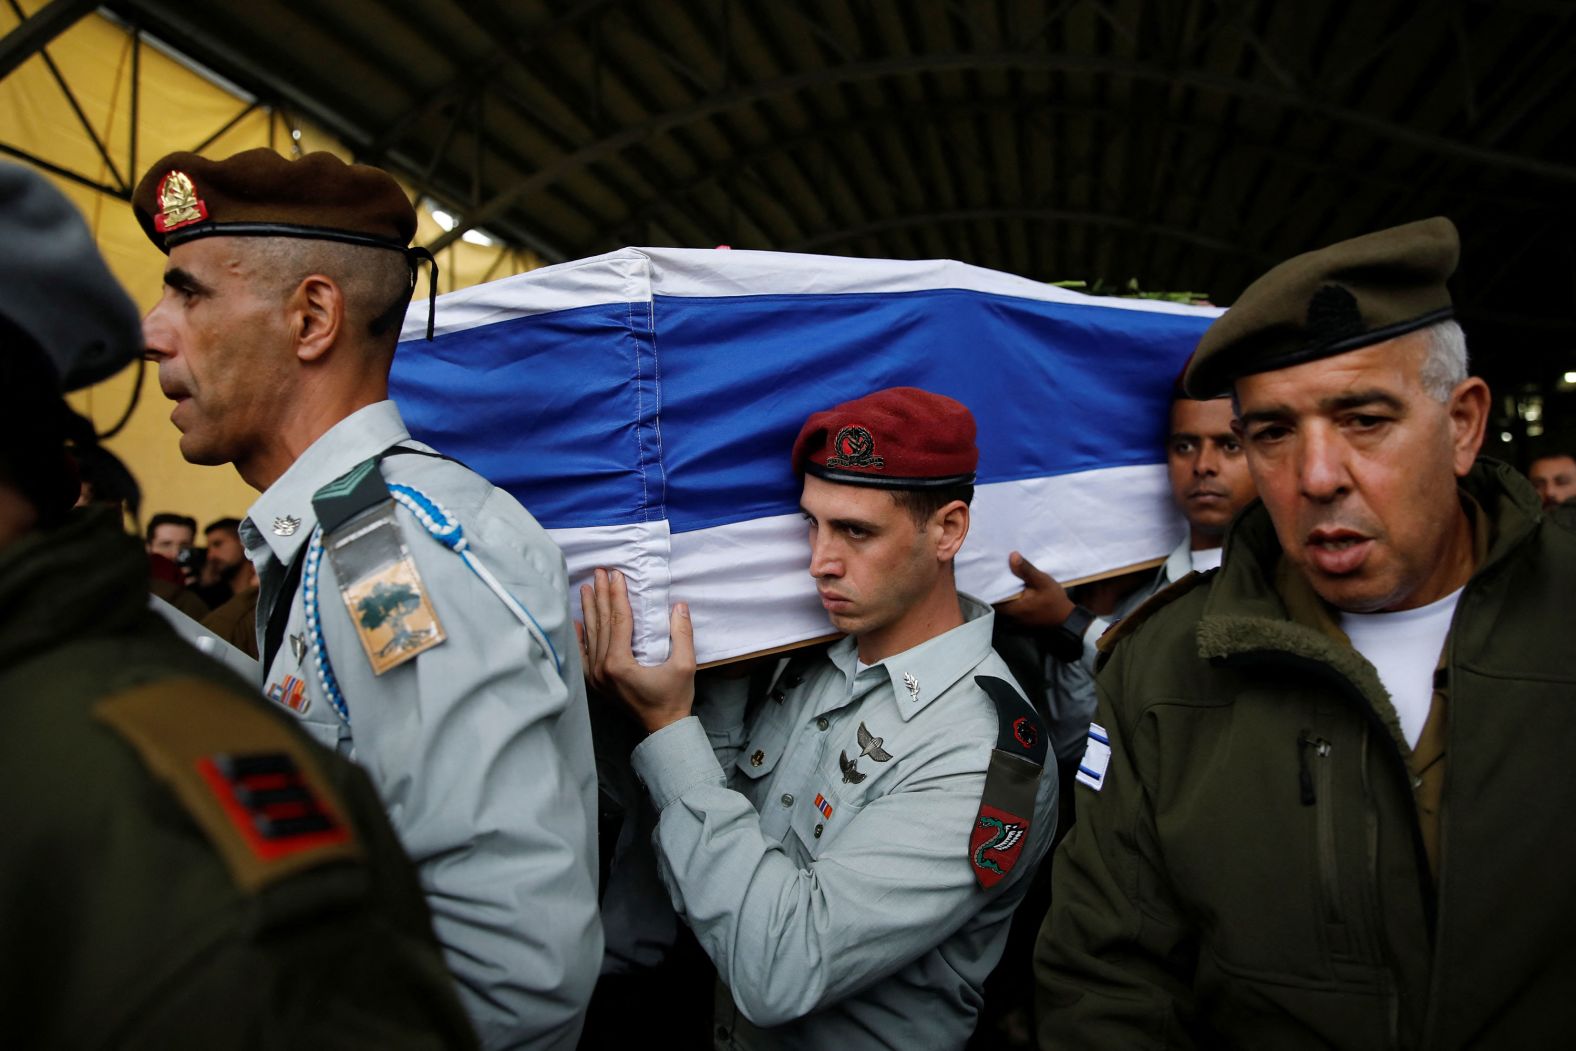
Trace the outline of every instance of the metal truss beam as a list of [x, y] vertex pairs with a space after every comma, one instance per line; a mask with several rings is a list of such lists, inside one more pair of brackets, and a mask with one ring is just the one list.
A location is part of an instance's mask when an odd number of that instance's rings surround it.
[[4, 78], [29, 58], [39, 53], [53, 40], [98, 6], [98, 0], [53, 0], [24, 20], [0, 41], [0, 79]]
[[1145, 222], [1124, 216], [1057, 209], [1010, 207], [954, 210], [924, 214], [908, 214], [884, 219], [854, 228], [827, 232], [784, 247], [786, 251], [818, 251], [866, 236], [877, 235], [893, 230], [933, 224], [1008, 221], [1024, 221], [1091, 226], [1170, 239], [1194, 245], [1218, 253], [1269, 265], [1279, 260], [1273, 255], [1189, 230]]
[[485, 224], [526, 196], [657, 135], [740, 108], [828, 86], [922, 73], [1011, 69], [1110, 76], [1187, 87], [1275, 105], [1366, 130], [1379, 137], [1452, 158], [1525, 172], [1559, 182], [1576, 183], [1576, 167], [1467, 143], [1313, 97], [1301, 91], [1198, 70], [1179, 70], [1143, 62], [1072, 54], [1004, 53], [996, 54], [934, 54], [858, 63], [815, 70], [718, 91], [689, 105], [629, 126], [556, 158], [529, 175], [514, 182], [427, 247], [435, 251], [445, 247], [472, 226]]

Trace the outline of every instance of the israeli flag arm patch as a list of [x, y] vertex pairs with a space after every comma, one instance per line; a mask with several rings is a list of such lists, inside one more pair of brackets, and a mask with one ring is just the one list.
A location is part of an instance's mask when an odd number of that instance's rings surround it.
[[1075, 780], [1098, 792], [1102, 788], [1111, 756], [1111, 748], [1107, 732], [1104, 727], [1096, 723], [1091, 723], [1089, 730], [1085, 752], [1079, 764]]

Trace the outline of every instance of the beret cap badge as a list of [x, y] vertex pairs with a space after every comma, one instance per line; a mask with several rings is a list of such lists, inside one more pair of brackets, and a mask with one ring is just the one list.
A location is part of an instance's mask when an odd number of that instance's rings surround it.
[[1331, 344], [1361, 335], [1365, 329], [1357, 300], [1350, 291], [1340, 285], [1328, 284], [1318, 289], [1309, 302], [1305, 327], [1311, 342]]
[[197, 196], [194, 184], [187, 174], [178, 170], [170, 170], [160, 181], [157, 193], [161, 210], [154, 216], [154, 226], [159, 233], [166, 233], [208, 219], [207, 205]]
[[869, 430], [863, 427], [853, 425], [843, 427], [836, 436], [833, 445], [837, 453], [827, 458], [826, 466], [831, 468], [850, 467], [884, 469], [885, 463], [882, 457], [874, 455], [874, 440]]

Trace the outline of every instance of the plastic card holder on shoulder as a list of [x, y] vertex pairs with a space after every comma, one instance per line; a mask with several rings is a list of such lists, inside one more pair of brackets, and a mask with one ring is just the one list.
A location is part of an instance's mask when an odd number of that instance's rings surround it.
[[356, 515], [325, 538], [324, 545], [334, 569], [338, 587], [375, 675], [380, 675], [444, 641], [446, 637], [403, 536], [392, 501], [384, 501]]

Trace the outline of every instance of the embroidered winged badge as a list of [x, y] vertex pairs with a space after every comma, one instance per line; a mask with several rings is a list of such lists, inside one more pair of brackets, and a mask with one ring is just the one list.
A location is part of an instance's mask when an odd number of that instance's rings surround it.
[[861, 749], [860, 755], [869, 757], [876, 762], [889, 762], [893, 756], [883, 749], [884, 738], [872, 736], [862, 721], [857, 727], [857, 741]]
[[975, 866], [1003, 875], [1004, 871], [996, 862], [985, 855], [989, 851], [1005, 852], [1012, 849], [1023, 837], [1025, 830], [1022, 825], [1006, 823], [994, 817], [983, 817], [979, 819], [979, 828], [995, 829], [990, 838], [980, 845], [974, 853], [973, 859]]
[[857, 760], [850, 760], [845, 751], [840, 751], [839, 762], [842, 773], [842, 778], [845, 783], [857, 784], [866, 779], [867, 775], [857, 770]]

